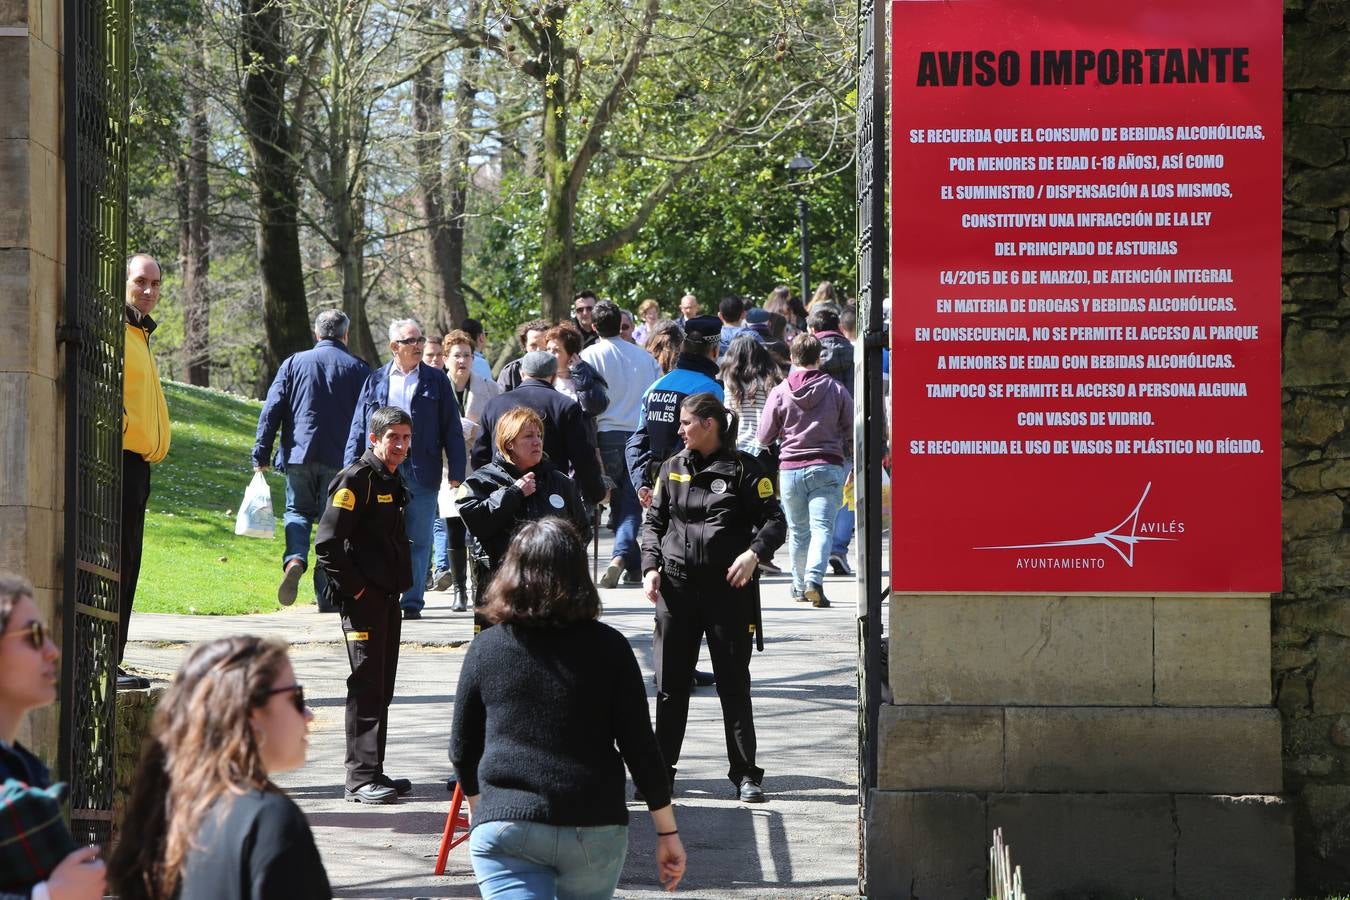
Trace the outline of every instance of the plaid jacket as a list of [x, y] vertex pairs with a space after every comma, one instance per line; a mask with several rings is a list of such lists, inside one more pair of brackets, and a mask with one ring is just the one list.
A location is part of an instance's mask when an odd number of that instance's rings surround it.
[[46, 879], [54, 868], [76, 847], [61, 813], [66, 786], [48, 787], [49, 775], [45, 766], [23, 747], [0, 744], [0, 837], [0, 899], [15, 893], [26, 898], [33, 886]]

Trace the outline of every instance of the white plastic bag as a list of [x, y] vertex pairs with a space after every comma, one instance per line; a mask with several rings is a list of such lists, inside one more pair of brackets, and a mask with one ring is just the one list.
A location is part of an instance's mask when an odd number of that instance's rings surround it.
[[244, 494], [243, 500], [236, 517], [235, 535], [271, 539], [275, 534], [275, 521], [270, 490], [265, 477], [261, 471], [256, 471]]

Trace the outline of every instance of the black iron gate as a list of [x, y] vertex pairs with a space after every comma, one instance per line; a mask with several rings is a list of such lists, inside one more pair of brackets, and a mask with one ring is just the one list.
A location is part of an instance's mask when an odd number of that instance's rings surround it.
[[[887, 160], [887, 110], [886, 29], [889, 0], [859, 0], [859, 29], [856, 185], [857, 189], [858, 315], [862, 328], [863, 353], [859, 364], [855, 440], [855, 460], [873, 462], [883, 459], [887, 439], [881, 364], [887, 340], [882, 305], [887, 296], [886, 267], [889, 246], [886, 214]], [[860, 563], [858, 567], [859, 625], [859, 891], [867, 895], [866, 827], [871, 791], [877, 786], [878, 754], [877, 732], [883, 672], [881, 654], [883, 586], [881, 467], [872, 464], [859, 466], [855, 480], [860, 538]]]
[[66, 225], [65, 311], [58, 335], [65, 353], [65, 549], [60, 769], [61, 777], [70, 783], [71, 828], [77, 842], [106, 844], [111, 836], [114, 781], [115, 668], [118, 631], [125, 255], [126, 251], [129, 0], [65, 0], [64, 70]]

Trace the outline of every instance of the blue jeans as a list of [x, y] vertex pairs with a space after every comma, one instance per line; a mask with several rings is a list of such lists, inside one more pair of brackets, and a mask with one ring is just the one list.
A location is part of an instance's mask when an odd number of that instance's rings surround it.
[[445, 518], [436, 515], [433, 520], [433, 529], [432, 533], [433, 543], [432, 563], [434, 571], [441, 571], [449, 568], [449, 534]]
[[424, 607], [426, 576], [431, 555], [433, 522], [437, 517], [438, 510], [437, 497], [440, 485], [424, 486], [416, 482], [409, 471], [404, 471], [404, 480], [410, 492], [410, 499], [404, 514], [405, 528], [411, 547], [412, 587], [403, 593], [400, 602], [401, 608], [420, 610]]
[[822, 585], [833, 541], [835, 521], [841, 506], [843, 485], [847, 473], [842, 465], [821, 464], [797, 469], [781, 468], [779, 479], [781, 496], [788, 527], [788, 539], [794, 591], [804, 591], [807, 584]]
[[625, 459], [625, 445], [631, 436], [630, 432], [606, 431], [598, 433], [598, 443], [606, 475], [616, 484], [611, 494], [616, 531], [613, 556], [621, 558], [626, 572], [640, 574], [640, 551], [637, 539], [637, 533], [641, 516], [641, 509]]
[[831, 551], [832, 555], [837, 555], [847, 557], [855, 526], [855, 511], [845, 506], [840, 507], [833, 531], [833, 543]]
[[312, 527], [320, 518], [327, 500], [329, 485], [340, 469], [320, 463], [288, 464], [285, 468], [285, 496], [284, 529], [285, 547], [283, 561], [283, 569], [292, 559], [298, 559], [307, 569]]
[[520, 821], [490, 821], [472, 827], [469, 842], [471, 860], [481, 895], [486, 900], [533, 900], [556, 897], [560, 900], [606, 900], [614, 895], [626, 856], [628, 829], [626, 825], [567, 827]]

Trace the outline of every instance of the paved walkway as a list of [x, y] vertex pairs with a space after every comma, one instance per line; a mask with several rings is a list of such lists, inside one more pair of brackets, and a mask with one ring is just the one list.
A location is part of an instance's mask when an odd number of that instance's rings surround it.
[[[677, 816], [690, 863], [678, 893], [697, 898], [811, 898], [856, 896], [857, 869], [855, 611], [852, 579], [829, 578], [825, 587], [835, 606], [824, 611], [790, 601], [787, 578], [775, 577], [763, 581], [765, 650], [752, 660], [760, 764], [765, 768], [766, 805], [748, 806], [731, 799], [719, 705], [713, 688], [698, 689], [693, 700], [677, 786]], [[446, 753], [456, 682], [471, 630], [471, 616], [450, 612], [448, 595], [431, 593], [422, 621], [404, 623], [397, 696], [391, 710], [388, 768], [392, 774], [413, 779], [413, 795], [395, 806], [369, 807], [342, 800], [343, 708], [348, 667], [336, 618], [304, 605], [256, 616], [224, 617], [133, 615], [126, 661], [133, 670], [169, 677], [192, 641], [245, 632], [275, 636], [291, 641], [293, 662], [315, 712], [308, 765], [278, 779], [309, 816], [337, 897], [478, 897], [464, 844], [452, 851], [445, 877], [431, 875], [449, 800], [443, 780], [452, 771]], [[651, 606], [637, 587], [602, 591], [605, 621], [627, 635], [647, 676], [651, 676]], [[618, 897], [645, 898], [661, 895], [653, 861], [654, 835], [645, 807], [630, 803], [630, 847]], [[700, 667], [709, 668], [705, 648]]]

